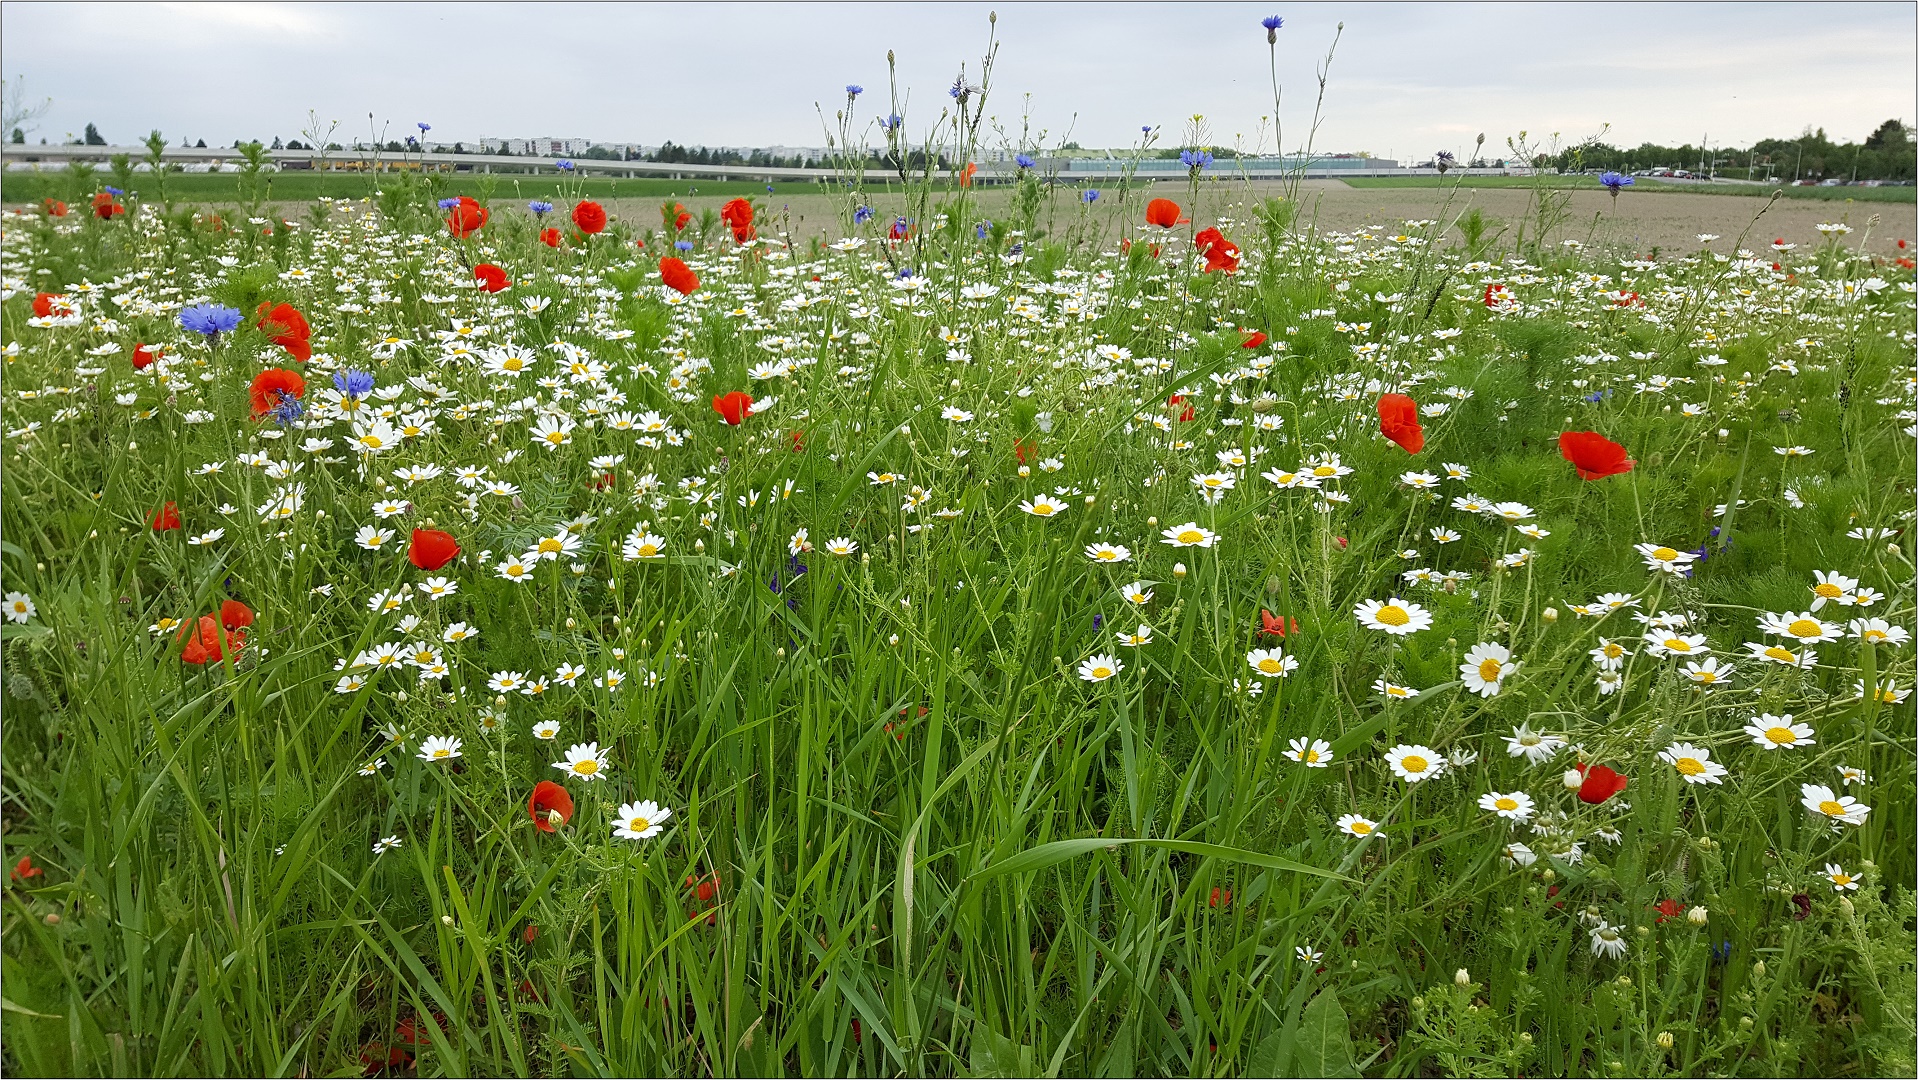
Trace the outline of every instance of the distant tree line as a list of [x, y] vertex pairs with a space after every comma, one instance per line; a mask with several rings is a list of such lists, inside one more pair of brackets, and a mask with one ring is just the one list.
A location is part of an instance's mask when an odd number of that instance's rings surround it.
[[1630, 150], [1595, 141], [1569, 148], [1554, 156], [1540, 159], [1540, 166], [1555, 166], [1564, 171], [1604, 169], [1626, 172], [1658, 168], [1682, 169], [1697, 173], [1751, 179], [1776, 179], [1912, 180], [1918, 176], [1918, 147], [1910, 127], [1900, 120], [1887, 120], [1861, 143], [1834, 143], [1823, 128], [1807, 128], [1799, 137], [1763, 139], [1746, 148], [1695, 145], [1663, 146], [1648, 142]]
[[668, 140], [642, 159], [657, 162], [708, 165], [735, 165], [780, 168], [801, 168], [807, 165], [806, 159], [799, 155], [787, 157], [756, 149], [747, 154], [731, 149], [713, 149], [705, 147], [685, 147]]

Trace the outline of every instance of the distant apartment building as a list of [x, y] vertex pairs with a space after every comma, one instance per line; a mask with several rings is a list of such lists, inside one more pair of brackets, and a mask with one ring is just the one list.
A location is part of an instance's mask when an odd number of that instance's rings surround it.
[[552, 157], [556, 158], [582, 156], [595, 144], [589, 139], [548, 137], [528, 138], [495, 138], [482, 136], [477, 145], [483, 152], [496, 154], [503, 153], [518, 156]]

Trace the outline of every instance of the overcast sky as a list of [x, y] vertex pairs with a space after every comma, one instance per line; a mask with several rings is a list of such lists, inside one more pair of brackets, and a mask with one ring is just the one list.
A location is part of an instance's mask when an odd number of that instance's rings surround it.
[[130, 143], [153, 129], [218, 145], [240, 138], [297, 137], [311, 111], [340, 122], [339, 141], [368, 136], [368, 112], [395, 138], [428, 121], [435, 140], [544, 136], [717, 145], [822, 145], [816, 101], [831, 115], [849, 83], [864, 84], [860, 118], [886, 112], [886, 50], [896, 50], [909, 131], [920, 133], [934, 118], [962, 61], [975, 82], [993, 8], [1000, 49], [988, 109], [1015, 136], [1028, 95], [1035, 129], [1088, 146], [1128, 146], [1148, 123], [1176, 143], [1190, 115], [1204, 114], [1216, 146], [1251, 138], [1272, 107], [1262, 15], [1283, 14], [1278, 53], [1289, 149], [1305, 131], [1315, 87], [1314, 69], [1343, 21], [1316, 148], [1418, 159], [1444, 148], [1464, 153], [1481, 130], [1493, 149], [1520, 130], [1577, 141], [1611, 125], [1606, 141], [1740, 145], [1821, 125], [1836, 139], [1860, 139], [1888, 117], [1913, 121], [1918, 68], [1918, 8], [1911, 3], [1595, 4], [1301, 3], [436, 4], [162, 3], [97, 5], [8, 1], [0, 11], [0, 75], [25, 78], [28, 98], [54, 100], [31, 137], [60, 141], [93, 121], [112, 143]]

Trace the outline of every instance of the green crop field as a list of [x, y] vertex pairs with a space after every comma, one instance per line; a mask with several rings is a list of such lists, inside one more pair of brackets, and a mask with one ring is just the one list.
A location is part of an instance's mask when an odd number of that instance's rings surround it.
[[[992, 204], [944, 178], [908, 189], [889, 213], [853, 178], [836, 190], [831, 237], [781, 241], [763, 185], [392, 181], [368, 204], [363, 177], [176, 177], [177, 210], [97, 175], [53, 217], [12, 173], [0, 244], [5, 589], [0, 1059], [9, 1075], [1911, 1076], [1914, 1066], [1914, 293], [1912, 264], [1858, 252], [1847, 225], [1751, 259], [1724, 242], [1653, 261], [1560, 244], [1551, 219], [1489, 236], [1476, 215], [1388, 237], [1295, 229], [1295, 200], [1175, 205], [1116, 188], [1097, 201], [1025, 177]], [[595, 196], [683, 194], [687, 223], [608, 221]], [[291, 222], [268, 207], [327, 194]]]

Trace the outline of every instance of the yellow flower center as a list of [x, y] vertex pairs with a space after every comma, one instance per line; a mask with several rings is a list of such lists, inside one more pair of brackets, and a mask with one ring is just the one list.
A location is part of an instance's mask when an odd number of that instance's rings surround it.
[[1301, 755], [1301, 760], [1306, 763], [1315, 763], [1319, 761], [1321, 756], [1317, 750], [1307, 750]]
[[561, 431], [553, 431], [546, 434], [546, 439], [551, 443], [557, 445], [563, 443], [566, 439], [565, 433]]
[[597, 773], [600, 764], [594, 759], [586, 759], [575, 764], [574, 770], [581, 775], [591, 775]]
[[1500, 678], [1502, 671], [1502, 663], [1495, 659], [1486, 659], [1479, 664], [1478, 671], [1479, 677], [1485, 682], [1495, 682]]
[[1513, 811], [1517, 809], [1518, 805], [1517, 801], [1509, 797], [1500, 797], [1495, 802], [1495, 808], [1500, 811]]
[[1114, 561], [1117, 557], [1117, 552], [1109, 550], [1102, 550], [1097, 553], [1096, 558], [1102, 561]]
[[1691, 644], [1680, 638], [1669, 638], [1664, 643], [1665, 647], [1670, 650], [1676, 652], [1689, 652], [1692, 648]]
[[1823, 814], [1834, 817], [1842, 816], [1845, 812], [1845, 807], [1839, 802], [1832, 800], [1825, 800], [1820, 802], [1818, 809]]
[[555, 538], [548, 537], [540, 540], [536, 549], [543, 554], [557, 553], [563, 550], [563, 543]]
[[659, 550], [657, 546], [650, 543], [640, 545], [639, 551], [640, 557], [651, 557], [657, 554]]
[[1773, 646], [1766, 649], [1763, 655], [1768, 658], [1786, 663], [1796, 663], [1797, 657], [1788, 650], [1777, 646]]
[[1615, 643], [1607, 643], [1603, 648], [1603, 654], [1608, 658], [1615, 659], [1621, 657], [1624, 651], [1622, 647]]
[[1823, 626], [1815, 620], [1809, 619], [1796, 619], [1787, 628], [1787, 632], [1794, 637], [1818, 637], [1823, 635]]
[[1828, 599], [1835, 599], [1843, 596], [1843, 590], [1837, 586], [1829, 583], [1819, 583], [1813, 587], [1812, 591], [1818, 596]]
[[1373, 830], [1373, 826], [1369, 822], [1361, 821], [1356, 821], [1351, 824], [1350, 829], [1352, 833], [1363, 836], [1368, 834]]
[[1109, 677], [1112, 673], [1111, 669], [1103, 665], [1096, 666], [1091, 670], [1095, 678], [1102, 679]]
[[1335, 476], [1337, 472], [1336, 468], [1328, 465], [1322, 465], [1313, 469], [1313, 475], [1317, 477], [1326, 477]]
[[1677, 759], [1674, 764], [1678, 772], [1684, 776], [1692, 776], [1706, 772], [1705, 766], [1695, 758], [1686, 757]]
[[433, 755], [435, 759], [442, 759], [450, 756], [450, 751], [443, 748], [438, 748], [433, 751]]
[[1421, 755], [1408, 755], [1401, 760], [1401, 766], [1408, 773], [1416, 774], [1425, 772], [1429, 766], [1429, 762]]
[[1203, 533], [1197, 530], [1182, 530], [1177, 538], [1183, 543], [1190, 544], [1199, 543], [1203, 538]]
[[1049, 516], [1053, 511], [1051, 504], [1043, 502], [1034, 503], [1032, 512], [1036, 515], [1041, 516]]
[[1652, 555], [1655, 559], [1662, 561], [1668, 561], [1675, 558], [1679, 553], [1674, 549], [1662, 546], [1653, 550]]
[[1831, 875], [1832, 882], [1836, 885], [1842, 887], [1850, 884], [1852, 880], [1851, 875], [1841, 873]]
[[1259, 661], [1258, 666], [1260, 671], [1270, 674], [1276, 674], [1282, 670], [1282, 664], [1279, 660], [1269, 657]]
[[1767, 729], [1765, 733], [1767, 740], [1777, 744], [1790, 745], [1796, 743], [1797, 737], [1790, 728], [1779, 726]]
[[1886, 640], [1889, 636], [1885, 631], [1874, 629], [1868, 629], [1862, 635], [1863, 639], [1874, 643]]
[[1409, 613], [1403, 608], [1397, 605], [1385, 605], [1378, 609], [1374, 616], [1376, 621], [1390, 626], [1406, 626], [1411, 621]]
[[361, 444], [371, 449], [380, 449], [383, 445], [383, 440], [376, 435], [370, 434], [363, 436], [360, 440]]
[[634, 817], [629, 822], [629, 830], [636, 832], [642, 832], [650, 828], [651, 824], [649, 820], [643, 817]]

